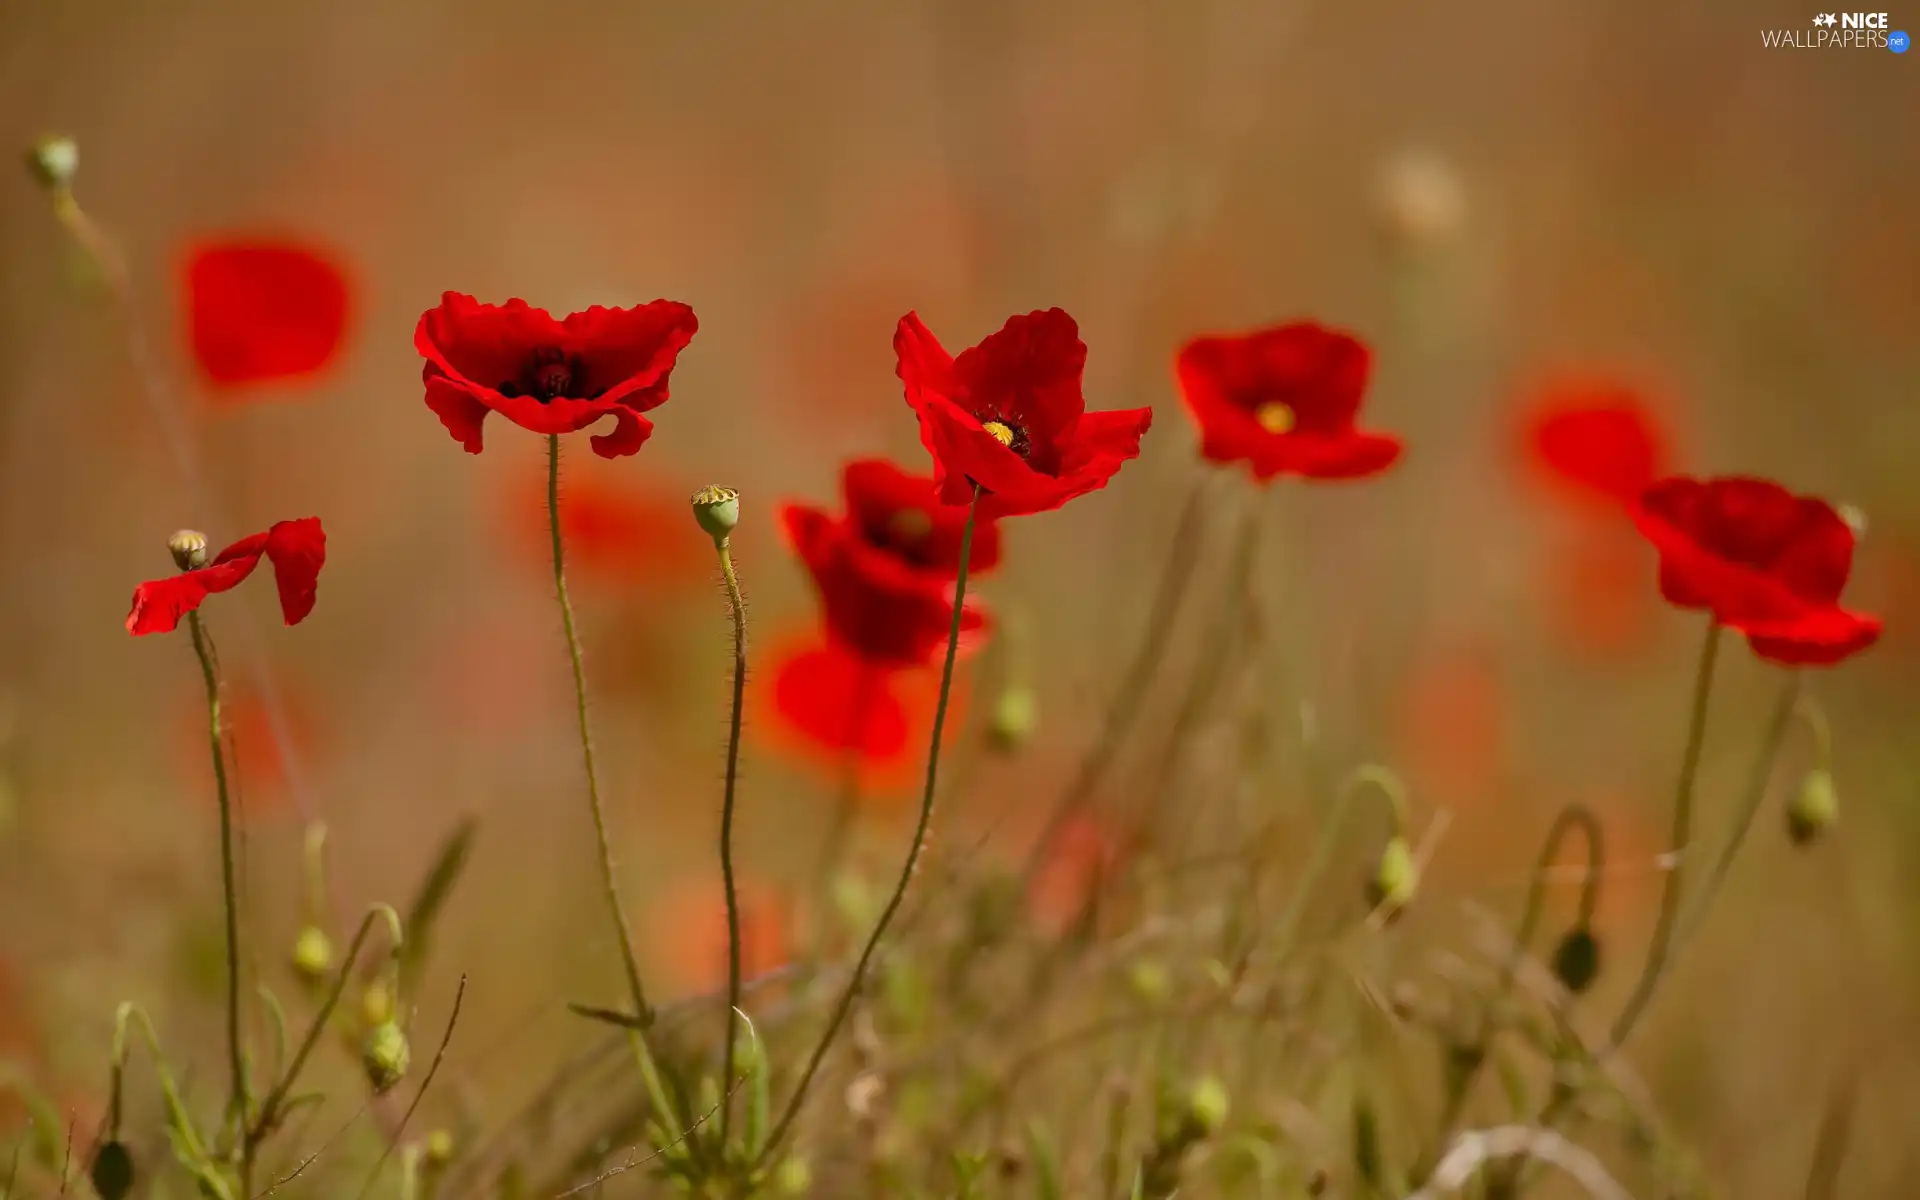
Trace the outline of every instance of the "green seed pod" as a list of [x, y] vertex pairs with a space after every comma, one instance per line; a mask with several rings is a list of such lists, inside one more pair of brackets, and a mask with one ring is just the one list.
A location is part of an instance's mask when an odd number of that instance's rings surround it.
[[90, 1168], [89, 1178], [101, 1200], [122, 1200], [131, 1194], [135, 1180], [135, 1167], [130, 1152], [124, 1144], [116, 1140], [102, 1145]]
[[390, 1021], [373, 1027], [364, 1041], [362, 1062], [369, 1082], [376, 1094], [383, 1094], [390, 1090], [404, 1078], [410, 1065], [410, 1046], [404, 1033], [397, 1024]]
[[386, 979], [376, 979], [367, 986], [361, 997], [361, 1009], [362, 1023], [370, 1028], [393, 1022], [396, 1015], [396, 1002], [391, 984]]
[[1404, 837], [1396, 835], [1386, 845], [1368, 887], [1369, 904], [1389, 920], [1395, 918], [1413, 899], [1418, 887], [1419, 874], [1412, 850]]
[[1003, 689], [996, 701], [987, 730], [990, 743], [995, 750], [1007, 754], [1018, 752], [1030, 741], [1037, 728], [1038, 720], [1037, 696], [1031, 687], [1016, 685]]
[[740, 515], [739, 493], [732, 489], [709, 485], [694, 493], [690, 499], [697, 524], [718, 543], [725, 542], [738, 523]]
[[1787, 810], [1787, 827], [1790, 838], [1797, 845], [1807, 845], [1818, 838], [1837, 821], [1838, 813], [1837, 793], [1831, 776], [1826, 770], [1816, 769], [1808, 773]]
[[169, 551], [178, 568], [183, 571], [202, 568], [207, 565], [209, 540], [206, 534], [193, 530], [180, 530], [171, 535], [167, 543]]
[[455, 1150], [455, 1142], [451, 1132], [443, 1128], [433, 1130], [427, 1137], [424, 1148], [424, 1161], [431, 1167], [437, 1169], [444, 1168], [452, 1161]]
[[291, 960], [294, 972], [302, 980], [311, 985], [317, 985], [325, 980], [334, 967], [334, 949], [331, 940], [323, 929], [310, 925], [301, 929], [297, 936]]
[[1553, 958], [1553, 970], [1560, 983], [1571, 993], [1578, 995], [1585, 992], [1597, 978], [1601, 967], [1599, 943], [1589, 927], [1583, 923], [1569, 930], [1559, 943]]
[[774, 1183], [777, 1191], [784, 1195], [797, 1196], [806, 1194], [811, 1189], [812, 1179], [811, 1170], [806, 1160], [797, 1156], [784, 1159], [774, 1170]]
[[1194, 1085], [1187, 1098], [1187, 1116], [1189, 1124], [1202, 1137], [1213, 1136], [1225, 1123], [1230, 1111], [1230, 1097], [1223, 1083], [1217, 1077], [1205, 1076]]

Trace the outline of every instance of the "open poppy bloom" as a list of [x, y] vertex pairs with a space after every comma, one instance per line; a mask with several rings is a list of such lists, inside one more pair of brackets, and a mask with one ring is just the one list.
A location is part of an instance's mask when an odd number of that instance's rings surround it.
[[190, 247], [182, 269], [190, 347], [206, 381], [221, 389], [308, 376], [330, 364], [346, 335], [350, 313], [349, 287], [343, 273], [325, 254], [293, 242], [273, 240], [214, 241]]
[[313, 610], [317, 593], [317, 578], [325, 560], [325, 534], [317, 516], [275, 523], [268, 531], [250, 536], [223, 549], [206, 564], [167, 578], [141, 584], [135, 591], [126, 627], [134, 636], [173, 631], [184, 616], [197, 609], [208, 595], [230, 590], [250, 576], [263, 558], [272, 564], [285, 624], [294, 626]]
[[[860, 658], [881, 667], [911, 667], [929, 664], [945, 647], [953, 615], [953, 597], [965, 511], [940, 505], [933, 480], [908, 474], [887, 462], [867, 460], [849, 464], [842, 479], [849, 513], [838, 519], [822, 509], [796, 504], [782, 506], [780, 518], [788, 540], [811, 573], [820, 594], [824, 621], [831, 639]], [[977, 522], [969, 558], [971, 571], [987, 571], [999, 561], [999, 530], [991, 520]], [[985, 610], [969, 602], [962, 615], [963, 645], [988, 626]]]
[[559, 319], [516, 298], [503, 305], [482, 304], [470, 296], [447, 291], [439, 306], [421, 315], [414, 344], [426, 361], [423, 370], [426, 403], [471, 454], [482, 451], [482, 424], [493, 411], [531, 432], [551, 435], [575, 432], [612, 416], [615, 428], [591, 438], [592, 449], [605, 459], [635, 454], [653, 431], [644, 413], [667, 401], [669, 376], [679, 354], [697, 331], [697, 318], [687, 305], [663, 299], [629, 308], [592, 307]]
[[1247, 463], [1255, 478], [1263, 482], [1283, 473], [1321, 480], [1359, 479], [1385, 471], [1401, 457], [1403, 447], [1399, 438], [1357, 430], [1356, 421], [1371, 370], [1371, 351], [1356, 338], [1304, 321], [1274, 326], [1243, 335], [1199, 337], [1185, 344], [1176, 358], [1176, 374], [1184, 400], [1201, 433], [1201, 456], [1216, 464]]
[[1742, 632], [1760, 658], [1787, 665], [1831, 665], [1873, 645], [1882, 630], [1879, 618], [1842, 609], [1838, 600], [1849, 576], [1856, 537], [1848, 523], [1824, 500], [1794, 495], [1776, 482], [1746, 477], [1696, 478], [1676, 476], [1653, 482], [1634, 507], [1635, 524], [1659, 551], [1661, 592], [1669, 602], [1684, 608], [1709, 610], [1715, 622]]
[[1000, 517], [1050, 511], [1079, 496], [1104, 487], [1126, 461], [1138, 456], [1140, 440], [1151, 424], [1151, 409], [1087, 412], [1081, 385], [1087, 351], [1072, 317], [1059, 308], [1010, 317], [1001, 330], [956, 357], [950, 356], [915, 312], [901, 318], [893, 341], [907, 401], [918, 414], [921, 439], [934, 460], [934, 483], [942, 504], [968, 505], [979, 486], [979, 516]]
[[1544, 476], [1577, 496], [1609, 506], [1631, 505], [1643, 490], [1667, 471], [1670, 457], [1667, 432], [1642, 398], [1632, 390], [1613, 384], [1569, 384], [1545, 392], [1523, 418], [1523, 435], [1527, 455]]

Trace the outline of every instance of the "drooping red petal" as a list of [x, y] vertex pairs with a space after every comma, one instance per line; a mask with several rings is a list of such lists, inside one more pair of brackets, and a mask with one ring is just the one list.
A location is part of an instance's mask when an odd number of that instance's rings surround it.
[[264, 553], [273, 566], [284, 622], [289, 626], [297, 624], [312, 612], [317, 596], [317, 579], [325, 561], [326, 541], [321, 522], [317, 516], [275, 523], [268, 532]]
[[225, 548], [203, 568], [141, 584], [135, 591], [126, 628], [135, 636], [172, 631], [186, 614], [197, 609], [208, 595], [230, 590], [251, 575], [263, 556], [272, 563], [285, 623], [294, 626], [311, 612], [317, 595], [317, 577], [325, 558], [325, 536], [317, 517], [275, 523], [266, 533], [252, 535]]
[[[260, 548], [231, 558], [220, 564], [141, 584], [135, 591], [126, 625], [130, 633], [136, 636], [173, 631], [187, 614], [197, 609], [208, 595], [229, 590], [247, 578], [259, 563]], [[264, 547], [265, 535], [256, 535], [251, 540], [259, 547]]]
[[343, 342], [350, 322], [351, 297], [347, 278], [331, 254], [295, 241], [275, 239], [221, 239], [195, 245], [186, 253], [183, 274], [189, 342], [203, 377], [216, 388], [226, 389], [311, 375], [329, 366]]

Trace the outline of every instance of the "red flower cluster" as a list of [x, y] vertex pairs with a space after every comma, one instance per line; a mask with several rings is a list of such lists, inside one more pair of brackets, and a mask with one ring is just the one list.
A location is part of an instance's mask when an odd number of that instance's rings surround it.
[[612, 431], [591, 438], [592, 449], [605, 458], [635, 454], [651, 434], [652, 424], [643, 414], [668, 400], [668, 380], [678, 356], [698, 330], [697, 318], [686, 304], [662, 299], [630, 308], [593, 307], [560, 320], [515, 298], [500, 306], [479, 303], [469, 296], [447, 291], [438, 307], [423, 314], [415, 330], [415, 347], [425, 359], [426, 402], [454, 438], [473, 454], [483, 450], [482, 424], [495, 411], [526, 430], [549, 435], [580, 431], [610, 416], [616, 421]]
[[1882, 630], [1879, 618], [1843, 609], [1838, 602], [1850, 574], [1856, 538], [1853, 528], [1823, 499], [1795, 495], [1775, 482], [1745, 477], [1696, 478], [1677, 476], [1657, 481], [1645, 490], [1634, 507], [1634, 521], [1660, 553], [1660, 591], [1668, 601], [1683, 608], [1707, 610], [1715, 622], [1743, 633], [1758, 656], [1783, 665], [1832, 665], [1873, 645]]
[[219, 552], [205, 565], [167, 578], [143, 583], [136, 589], [126, 627], [134, 636], [173, 631], [186, 614], [197, 609], [208, 595], [228, 591], [251, 575], [263, 557], [272, 564], [285, 624], [299, 624], [311, 611], [316, 601], [318, 576], [326, 557], [325, 535], [319, 518], [311, 517], [275, 523], [267, 532], [249, 536]]
[[1293, 322], [1237, 336], [1208, 336], [1189, 341], [1176, 358], [1176, 373], [1184, 401], [1201, 432], [1201, 456], [1217, 464], [1246, 463], [1258, 481], [1287, 473], [1317, 480], [1358, 479], [1383, 472], [1400, 459], [1403, 447], [1398, 438], [1358, 430], [1356, 422], [1371, 369], [1371, 351], [1357, 339], [1310, 322]]

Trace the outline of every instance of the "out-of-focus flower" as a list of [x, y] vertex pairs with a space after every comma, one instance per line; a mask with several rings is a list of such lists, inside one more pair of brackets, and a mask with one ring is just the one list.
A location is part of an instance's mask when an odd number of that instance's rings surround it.
[[1582, 525], [1572, 540], [1547, 550], [1541, 562], [1545, 614], [1559, 642], [1577, 652], [1598, 659], [1615, 659], [1647, 644], [1657, 603], [1645, 585], [1646, 569], [1644, 547], [1630, 527], [1611, 523]]
[[698, 330], [693, 309], [676, 301], [659, 300], [629, 308], [592, 307], [559, 320], [517, 298], [500, 305], [482, 304], [470, 296], [447, 291], [439, 306], [421, 315], [414, 343], [426, 362], [423, 372], [427, 403], [454, 438], [473, 454], [483, 450], [482, 425], [491, 411], [530, 431], [549, 435], [577, 432], [612, 416], [614, 430], [591, 437], [592, 450], [606, 459], [635, 454], [651, 434], [653, 425], [643, 414], [667, 401], [669, 377], [680, 353]]
[[1010, 317], [1002, 329], [954, 358], [914, 312], [900, 319], [894, 341], [899, 376], [919, 421], [921, 437], [934, 462], [934, 484], [944, 504], [966, 505], [980, 486], [979, 515], [1001, 517], [1055, 510], [1074, 498], [1104, 487], [1126, 461], [1138, 457], [1140, 440], [1151, 424], [1151, 409], [1087, 412], [1081, 386], [1087, 351], [1072, 317], [1059, 308]]
[[[649, 938], [669, 987], [683, 994], [724, 986], [728, 975], [729, 939], [724, 885], [718, 878], [701, 878], [678, 886], [647, 904]], [[740, 913], [742, 976], [748, 980], [787, 964], [791, 954], [792, 906], [787, 896], [766, 884], [749, 879], [738, 881], [737, 895]]]
[[1398, 438], [1358, 430], [1356, 423], [1371, 369], [1371, 353], [1361, 341], [1311, 322], [1293, 322], [1240, 335], [1199, 337], [1187, 343], [1177, 355], [1176, 373], [1184, 401], [1201, 434], [1201, 456], [1217, 464], [1246, 463], [1256, 479], [1264, 481], [1284, 473], [1317, 480], [1357, 479], [1381, 473], [1400, 459], [1403, 447]]
[[292, 626], [310, 614], [317, 597], [317, 578], [325, 560], [326, 542], [320, 519], [312, 517], [276, 522], [267, 532], [253, 535], [227, 547], [209, 561], [204, 560], [205, 538], [200, 536], [196, 559], [182, 558], [184, 542], [175, 549], [183, 567], [190, 561], [200, 563], [178, 575], [141, 584], [135, 592], [126, 626], [134, 636], [172, 631], [186, 614], [197, 609], [209, 594], [227, 591], [241, 583], [253, 572], [263, 557], [272, 564], [285, 624]]
[[[569, 581], [622, 586], [644, 584], [649, 590], [706, 581], [713, 563], [711, 548], [687, 525], [685, 488], [580, 460], [569, 465], [560, 511]], [[520, 477], [503, 494], [502, 517], [511, 530], [515, 552], [531, 573], [551, 573], [551, 537], [547, 504], [547, 472], [544, 464]]]
[[1381, 166], [1375, 189], [1375, 207], [1388, 234], [1403, 244], [1424, 249], [1444, 244], [1458, 236], [1465, 222], [1467, 210], [1466, 186], [1452, 162], [1431, 151], [1409, 149], [1387, 158]]
[[219, 238], [192, 244], [185, 253], [182, 271], [188, 339], [199, 370], [218, 395], [229, 396], [248, 386], [316, 375], [333, 363], [347, 335], [352, 317], [351, 287], [335, 256], [318, 248], [288, 240]]
[[1633, 509], [1637, 526], [1659, 551], [1661, 594], [1676, 607], [1707, 610], [1716, 622], [1743, 633], [1759, 657], [1782, 665], [1833, 665], [1871, 646], [1882, 632], [1879, 618], [1843, 609], [1838, 602], [1850, 573], [1857, 534], [1824, 499], [1795, 495], [1773, 481], [1744, 477], [1694, 478], [1677, 475], [1652, 484]]
[[[289, 780], [280, 742], [274, 735], [272, 714], [260, 695], [242, 681], [232, 681], [223, 688], [221, 710], [225, 740], [230, 749], [228, 767], [237, 782], [237, 794], [241, 799], [239, 811], [253, 819], [285, 812], [290, 804]], [[212, 803], [214, 794], [208, 750], [207, 710], [205, 696], [196, 690], [179, 712], [177, 744], [182, 778], [190, 796]], [[282, 687], [278, 693], [286, 735], [294, 741], [296, 749], [310, 746], [318, 728], [310, 708], [299, 693]]]
[[1096, 888], [1111, 879], [1121, 862], [1122, 845], [1092, 813], [1082, 812], [1067, 817], [1053, 834], [1031, 878], [1027, 896], [1028, 907], [1037, 925], [1056, 934], [1080, 919]]
[[1444, 806], [1468, 808], [1487, 804], [1505, 766], [1506, 698], [1496, 659], [1485, 647], [1470, 644], [1440, 649], [1418, 660], [1402, 692], [1399, 714], [1400, 743], [1410, 776], [1422, 792], [1431, 792]]
[[1646, 487], [1671, 468], [1671, 434], [1641, 393], [1611, 381], [1568, 381], [1543, 390], [1522, 411], [1520, 432], [1524, 457], [1537, 476], [1576, 499], [1615, 509], [1632, 503]]

